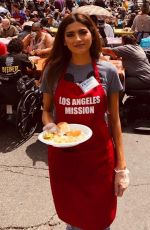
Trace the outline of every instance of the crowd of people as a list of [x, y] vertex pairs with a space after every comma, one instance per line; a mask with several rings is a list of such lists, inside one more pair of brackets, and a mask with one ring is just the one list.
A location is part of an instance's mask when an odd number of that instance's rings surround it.
[[[0, 37], [11, 41], [6, 45], [0, 42], [0, 74], [12, 74], [16, 71], [20, 70], [24, 75], [27, 71], [32, 72], [36, 72], [36, 67], [29, 59], [30, 56], [37, 56], [46, 60], [42, 73], [42, 80], [40, 85], [40, 89], [43, 94], [43, 110], [42, 119], [44, 126], [43, 130], [47, 132], [57, 132], [57, 123], [76, 123], [83, 124], [91, 128], [93, 135], [91, 139], [75, 147], [67, 148], [57, 148], [50, 145], [48, 149], [48, 158], [51, 187], [57, 213], [60, 218], [67, 223], [67, 230], [109, 230], [116, 214], [117, 196], [122, 196], [129, 184], [129, 170], [127, 169], [122, 140], [121, 127], [119, 115], [119, 96], [123, 88], [116, 68], [110, 63], [100, 60], [100, 56], [110, 55], [114, 59], [121, 59], [125, 70], [125, 88], [145, 89], [150, 88], [150, 64], [144, 51], [140, 46], [140, 42], [143, 37], [149, 37], [150, 31], [150, 9], [149, 2], [145, 2], [140, 8], [136, 1], [130, 1], [130, 5], [127, 0], [119, 1], [112, 0], [108, 1], [98, 0], [58, 0], [10, 1], [0, 0]], [[92, 4], [105, 8], [111, 13], [112, 17], [108, 18], [101, 18], [96, 15], [87, 15], [74, 12], [75, 8]], [[109, 47], [108, 38], [115, 38], [114, 28], [131, 28], [133, 35], [123, 35], [121, 45], [116, 47]], [[53, 32], [54, 27], [56, 32]]]
[[[52, 34], [51, 27], [55, 27], [58, 28], [62, 20], [66, 16], [79, 6], [90, 4], [94, 4], [105, 8], [110, 11], [113, 17], [111, 20], [99, 20], [98, 25], [100, 28], [104, 27], [104, 32], [106, 37], [113, 37], [114, 35], [112, 27], [120, 28], [127, 27], [131, 27], [134, 31], [139, 32], [150, 32], [149, 25], [149, 7], [148, 3], [149, 2], [145, 3], [146, 7], [144, 6], [141, 10], [134, 0], [134, 4], [129, 4], [127, 0], [121, 1], [108, 1], [98, 0], [94, 1], [82, 0], [78, 1], [72, 0], [59, 0], [49, 1], [45, 0], [23, 1], [9, 1], [1, 0], [0, 5], [0, 18], [1, 22], [0, 27], [0, 37], [6, 38], [7, 37], [14, 37], [21, 33], [24, 35], [30, 33], [32, 24], [35, 22], [40, 22], [42, 27], [45, 32]], [[148, 36], [147, 35], [142, 36]]]
[[[20, 39], [23, 43], [23, 48], [22, 52], [30, 56], [38, 56], [42, 58], [48, 57], [53, 45], [58, 28], [63, 19], [66, 17], [78, 7], [91, 4], [97, 5], [105, 8], [111, 13], [112, 17], [104, 19], [99, 17], [96, 15], [89, 15], [94, 22], [98, 30], [101, 41], [103, 47], [109, 47], [108, 38], [113, 38], [117, 36], [114, 32], [114, 28], [130, 28], [134, 31], [133, 35], [135, 36], [134, 45], [130, 44], [132, 46], [132, 50], [126, 51], [127, 61], [132, 59], [131, 53], [135, 55], [140, 61], [140, 70], [133, 73], [129, 64], [120, 52], [118, 57], [121, 57], [123, 62], [123, 66], [127, 75], [133, 77], [138, 75], [140, 80], [139, 85], [143, 86], [145, 84], [149, 81], [149, 63], [147, 59], [145, 63], [146, 56], [143, 51], [138, 45], [143, 37], [149, 37], [150, 29], [149, 3], [145, 2], [140, 8], [135, 0], [128, 2], [127, 0], [119, 1], [112, 0], [108, 1], [98, 0], [94, 1], [82, 0], [78, 1], [72, 0], [58, 0], [50, 1], [46, 0], [22, 1], [17, 0], [13, 1], [0, 0], [0, 37], [9, 40], [16, 38]], [[0, 41], [0, 55], [8, 56], [7, 45]], [[122, 43], [123, 50], [127, 49], [127, 44]], [[106, 54], [106, 49], [103, 49], [103, 54]], [[116, 48], [117, 52], [121, 49], [122, 48]], [[56, 32], [52, 32], [54, 27]], [[107, 52], [108, 56], [111, 52]], [[141, 52], [143, 56], [139, 56]], [[146, 66], [146, 73], [144, 70]]]
[[[39, 22], [42, 31], [52, 35], [51, 27], [58, 28], [63, 18], [65, 17], [78, 7], [89, 4], [94, 4], [105, 8], [110, 11], [113, 17], [111, 20], [102, 20], [97, 17], [97, 25], [100, 30], [101, 35], [104, 41], [104, 45], [107, 45], [107, 37], [114, 37], [114, 33], [113, 28], [119, 28], [130, 27], [136, 32], [139, 37], [144, 37], [149, 35], [150, 28], [149, 27], [149, 4], [150, 3], [146, 2], [144, 8], [140, 9], [136, 1], [130, 1], [130, 6], [128, 0], [120, 1], [108, 1], [98, 0], [94, 1], [82, 0], [78, 1], [72, 0], [58, 0], [50, 1], [46, 0], [22, 1], [9, 1], [1, 0], [0, 5], [0, 37], [5, 38], [11, 38], [18, 37], [22, 39], [27, 35], [31, 33], [33, 23]], [[51, 39], [45, 39], [48, 40], [53, 40]]]

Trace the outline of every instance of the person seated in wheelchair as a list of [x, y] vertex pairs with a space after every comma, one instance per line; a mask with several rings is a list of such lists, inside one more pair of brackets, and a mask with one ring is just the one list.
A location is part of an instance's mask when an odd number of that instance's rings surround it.
[[[29, 75], [30, 71], [35, 71], [36, 69], [36, 67], [34, 63], [33, 63], [29, 60], [27, 55], [23, 53], [23, 48], [24, 48], [22, 40], [19, 39], [19, 38], [15, 38], [11, 40], [8, 45], [7, 48], [8, 53], [0, 58], [0, 74], [8, 75], [16, 73], [17, 71], [21, 71], [22, 75]], [[32, 75], [33, 77], [33, 72]]]
[[29, 60], [27, 55], [22, 53], [23, 49], [23, 43], [20, 39], [16, 38], [13, 38], [9, 43], [7, 47], [8, 52], [7, 54], [0, 57], [0, 103], [7, 101], [7, 103], [11, 104], [18, 101], [18, 97], [17, 86], [17, 82], [19, 78], [25, 75], [29, 75], [28, 76], [33, 78], [36, 70], [36, 66]]
[[111, 48], [103, 48], [103, 54], [105, 54], [109, 55], [114, 59], [122, 58], [123, 68], [124, 66], [125, 72], [125, 91], [130, 90], [139, 90], [150, 89], [150, 64], [146, 55], [144, 51], [137, 43], [136, 38], [132, 35], [124, 35], [122, 38], [122, 45], [117, 47]]

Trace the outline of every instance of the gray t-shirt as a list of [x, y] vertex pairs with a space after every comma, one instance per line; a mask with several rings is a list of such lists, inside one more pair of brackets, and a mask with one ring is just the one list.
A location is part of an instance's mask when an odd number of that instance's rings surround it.
[[137, 77], [142, 80], [146, 82], [146, 83], [150, 83], [150, 64], [147, 58], [145, 53], [142, 48], [138, 45], [126, 45], [122, 46], [119, 46], [111, 49], [119, 56], [122, 57], [123, 66], [125, 69], [128, 76], [133, 77]]
[[[100, 76], [103, 87], [105, 91], [108, 95], [114, 92], [117, 92], [122, 90], [123, 88], [118, 75], [117, 72], [116, 67], [110, 63], [105, 61], [99, 61], [98, 63], [97, 61], [97, 66]], [[93, 76], [94, 72], [93, 73], [93, 68], [92, 64], [82, 65], [75, 65], [70, 63], [67, 69], [65, 76], [64, 75], [65, 80], [71, 81], [77, 83], [83, 82], [86, 79], [92, 76]], [[53, 92], [47, 81], [47, 70], [44, 71], [42, 83], [40, 88], [42, 92], [51, 94], [52, 96]], [[55, 84], [54, 91], [56, 87], [56, 85]]]

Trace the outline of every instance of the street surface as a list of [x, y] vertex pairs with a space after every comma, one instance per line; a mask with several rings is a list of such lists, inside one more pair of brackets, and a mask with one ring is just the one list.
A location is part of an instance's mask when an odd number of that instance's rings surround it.
[[[17, 135], [15, 128], [11, 125], [1, 124], [0, 127], [0, 230], [36, 230], [65, 230], [65, 224], [60, 221], [57, 216], [54, 207], [49, 182], [49, 178], [47, 162], [47, 147], [37, 140], [38, 131], [35, 135], [24, 143]], [[131, 183], [123, 198], [118, 198], [118, 209], [117, 216], [112, 226], [111, 230], [150, 230], [150, 134], [135, 134], [129, 130], [123, 133], [123, 137], [127, 162], [127, 165], [130, 171], [130, 175]]]

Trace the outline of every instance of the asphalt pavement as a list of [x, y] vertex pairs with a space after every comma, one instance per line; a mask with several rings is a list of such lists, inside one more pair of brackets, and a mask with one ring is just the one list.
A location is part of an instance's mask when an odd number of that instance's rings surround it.
[[[0, 230], [23, 230], [65, 230], [65, 224], [57, 216], [54, 206], [50, 188], [49, 179], [47, 160], [47, 146], [37, 140], [38, 132], [34, 134], [31, 138], [25, 141], [19, 138], [16, 131], [12, 125], [1, 124], [0, 127]], [[118, 209], [116, 218], [112, 225], [111, 230], [150, 230], [150, 133], [135, 133], [129, 129], [123, 131], [123, 138], [127, 163], [130, 173], [131, 182], [129, 187], [122, 198], [118, 198]]]

